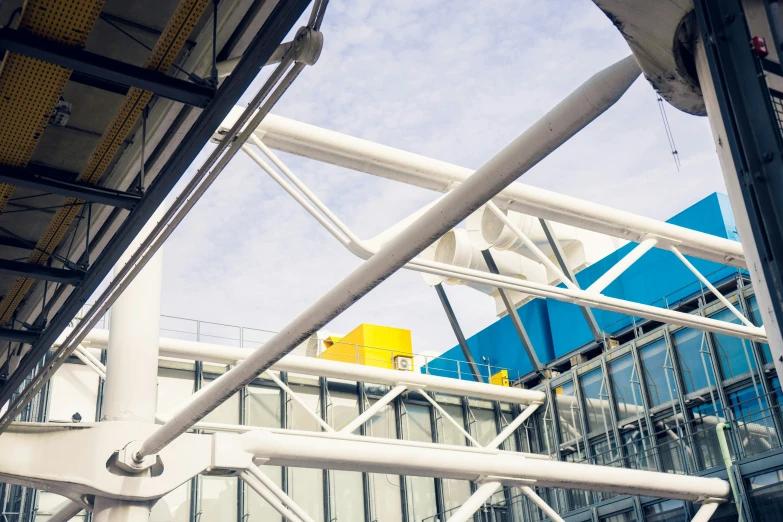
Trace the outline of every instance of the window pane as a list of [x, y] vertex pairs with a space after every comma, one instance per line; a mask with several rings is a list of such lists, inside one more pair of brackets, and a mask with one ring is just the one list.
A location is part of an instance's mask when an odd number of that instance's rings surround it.
[[238, 479], [234, 478], [202, 476], [201, 483], [200, 522], [227, 522], [237, 520], [237, 516], [238, 496], [237, 492], [238, 484]]
[[[282, 522], [282, 516], [253, 490], [249, 486], [245, 485], [247, 490], [246, 499], [246, 512], [247, 516], [245, 522]], [[261, 469], [277, 486], [282, 487], [282, 471], [280, 467], [274, 466], [262, 466]]]
[[687, 522], [684, 506], [682, 501], [672, 500], [668, 500], [648, 505], [643, 507], [644, 518], [645, 522]]
[[471, 401], [469, 402], [470, 406], [472, 434], [477, 441], [483, 446], [489, 443], [496, 437], [498, 433], [495, 420], [495, 414], [490, 401]]
[[569, 381], [555, 389], [555, 397], [557, 404], [557, 408], [560, 427], [560, 435], [563, 442], [575, 440], [581, 436], [580, 413], [577, 401], [575, 395], [575, 390], [573, 382]]
[[[756, 297], [752, 296], [748, 301], [751, 322], [758, 326], [762, 326], [763, 324]], [[770, 349], [768, 344], [765, 343], [760, 345], [762, 349], [762, 358], [764, 363], [771, 363], [773, 360]]]
[[[448, 479], [442, 479], [442, 485], [445, 509], [447, 510], [461, 506], [471, 494], [469, 481]], [[439, 437], [439, 442], [451, 445], [466, 446], [466, 441], [465, 435], [450, 421], [442, 417], [436, 412]], [[464, 419], [463, 410], [461, 405], [448, 404], [440, 404], [443, 408], [460, 426], [464, 427]]]
[[[372, 495], [373, 519], [385, 522], [402, 522], [402, 501], [400, 477], [396, 475], [386, 474], [368, 474]], [[375, 414], [367, 424], [367, 435], [377, 437], [396, 438], [396, 417], [394, 408], [390, 405], [386, 405], [380, 411]], [[370, 406], [378, 400], [370, 399]]]
[[621, 436], [626, 465], [630, 468], [634, 469], [649, 470], [656, 470], [654, 443], [650, 440], [649, 435], [646, 429], [640, 430], [638, 422], [621, 427]]
[[[719, 334], [713, 334], [714, 343], [723, 374], [725, 379], [729, 379], [747, 372], [756, 367], [755, 361], [751, 349], [751, 342], [746, 340]], [[713, 319], [726, 321], [737, 324], [741, 324], [740, 320], [729, 310], [727, 309], [711, 316]]]
[[62, 365], [51, 379], [50, 405], [48, 412], [48, 420], [56, 421], [72, 422], [72, 416], [78, 412], [81, 416], [83, 422], [94, 422], [96, 418], [97, 394], [99, 378], [95, 372], [86, 366], [81, 364], [68, 363]]
[[[437, 514], [435, 498], [435, 483], [433, 478], [412, 476], [407, 478], [408, 487], [408, 509], [413, 521], [417, 521]], [[406, 439], [422, 442], [433, 442], [431, 425], [430, 410], [428, 406], [408, 403], [403, 403], [405, 412], [404, 431]]]
[[150, 522], [189, 522], [190, 515], [191, 481], [188, 481], [161, 498], [152, 508], [150, 516]]
[[599, 430], [608, 433], [612, 424], [607, 391], [603, 377], [603, 371], [600, 367], [587, 373], [581, 377], [582, 387], [586, 411], [588, 430], [591, 432]]
[[609, 365], [609, 370], [615, 395], [615, 400], [618, 412], [618, 420], [623, 420], [629, 417], [633, 417], [643, 413], [643, 407], [642, 396], [639, 377], [635, 369], [632, 354], [627, 354], [613, 361]]
[[[692, 449], [687, 442], [683, 442], [684, 430], [682, 415], [676, 409], [670, 410], [665, 416], [659, 417], [653, 422], [658, 456], [660, 460], [661, 470], [666, 472], [683, 473], [685, 469], [684, 464], [684, 459], [692, 456]], [[690, 461], [693, 462], [692, 457]]]
[[719, 466], [723, 464], [722, 456], [716, 432], [716, 427], [723, 417], [723, 413], [719, 411], [721, 407], [720, 401], [716, 400], [716, 405], [710, 402], [691, 408], [690, 412], [693, 419], [693, 436], [695, 444], [691, 445], [697, 452], [696, 456], [699, 470], [708, 469], [712, 467]]
[[[323, 499], [323, 470], [317, 469], [295, 468], [289, 468], [289, 493], [296, 502], [317, 522], [322, 521], [324, 508]], [[319, 416], [320, 408], [319, 388], [312, 386], [299, 385], [291, 384], [290, 389], [306, 404], [307, 410], [295, 401], [290, 401], [290, 429], [312, 431], [322, 431], [321, 427], [310, 412], [314, 412]]]
[[[362, 473], [358, 472], [336, 470], [330, 472], [332, 496], [331, 510], [337, 522], [364, 522], [364, 499]], [[330, 402], [329, 417], [330, 425], [337, 429], [342, 428], [358, 416], [359, 408], [357, 393], [331, 391], [329, 395]]]
[[668, 356], [665, 338], [661, 339], [643, 347], [639, 351], [642, 361], [649, 399], [651, 407], [655, 407], [678, 398], [674, 375], [672, 369], [672, 362]]
[[772, 417], [772, 412], [768, 407], [766, 398], [757, 394], [755, 387], [751, 386], [727, 395], [729, 402], [735, 417], [739, 438], [742, 442], [743, 453], [747, 456], [753, 455], [779, 447], [775, 426]]
[[627, 512], [621, 513], [599, 518], [599, 522], [635, 522], [636, 518], [631, 510]]
[[692, 329], [681, 329], [672, 335], [674, 347], [678, 355], [686, 392], [690, 393], [716, 385], [705, 332]]
[[780, 507], [783, 502], [783, 470], [778, 470], [748, 479], [750, 502], [755, 521], [760, 522], [776, 522], [780, 520]]
[[185, 370], [179, 370], [163, 368], [159, 368], [158, 373], [157, 408], [157, 412], [163, 414], [172, 414], [184, 404], [194, 392], [194, 372]]
[[247, 386], [246, 409], [246, 424], [256, 426], [275, 428], [281, 427], [281, 416], [280, 412], [281, 404], [280, 395], [281, 391], [277, 388], [262, 386], [251, 386]]
[[[204, 419], [205, 422], [211, 422], [225, 424], [239, 424], [240, 402], [239, 392], [234, 394], [207, 415]], [[205, 380], [205, 386], [212, 382], [211, 380]]]

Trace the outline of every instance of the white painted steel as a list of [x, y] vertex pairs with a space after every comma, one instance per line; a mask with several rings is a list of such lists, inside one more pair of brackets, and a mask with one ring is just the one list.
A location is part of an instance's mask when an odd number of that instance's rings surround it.
[[261, 484], [269, 490], [289, 509], [304, 522], [314, 522], [312, 518], [289, 496], [256, 466], [251, 464], [248, 470]]
[[316, 331], [333, 319], [417, 255], [436, 240], [501, 191], [614, 104], [630, 86], [640, 73], [633, 57], [628, 57], [596, 74], [485, 164], [355, 270], [240, 364], [221, 376], [195, 400], [179, 412], [156, 433], [145, 441], [139, 451], [140, 456], [154, 454], [177, 437]]
[[[337, 379], [375, 383], [394, 387], [403, 382], [410, 386], [434, 392], [464, 396], [517, 404], [543, 403], [547, 397], [543, 392], [513, 387], [507, 387], [437, 376], [415, 372], [408, 372], [301, 356], [293, 354], [276, 362], [270, 369], [278, 371]], [[252, 349], [170, 338], [159, 338], [159, 356], [232, 365], [244, 360], [253, 353]], [[86, 346], [105, 349], [108, 338], [108, 330], [94, 329], [86, 336], [83, 342]], [[61, 339], [66, 338], [69, 332], [65, 331]]]
[[47, 522], [66, 522], [70, 520], [80, 512], [84, 508], [80, 505], [72, 501], [68, 501], [64, 506], [60, 507], [51, 517], [47, 519]]
[[727, 499], [731, 489], [725, 480], [584, 464], [534, 459], [512, 452], [435, 444], [428, 444], [421, 446], [403, 446], [372, 437], [337, 438], [333, 434], [273, 431], [260, 429], [237, 436], [243, 448], [269, 465], [289, 466], [443, 478], [478, 481], [485, 477], [499, 477], [510, 485], [518, 485], [520, 480], [535, 480], [539, 487], [561, 487], [621, 494], [640, 495], [700, 502], [708, 498]]
[[268, 371], [263, 373], [276, 383], [276, 385], [282, 389], [288, 396], [303, 408], [306, 413], [312, 418], [327, 432], [334, 432], [335, 430], [324, 421], [318, 414], [311, 410], [309, 406], [294, 392], [286, 384], [270, 371]]
[[712, 503], [708, 504], [705, 504], [701, 506], [694, 517], [691, 522], [708, 522], [719, 507], [719, 503]]
[[152, 505], [151, 501], [136, 501], [120, 500], [96, 496], [92, 519], [97, 522], [148, 522]]
[[536, 411], [540, 404], [532, 404], [523, 411], [510, 423], [491, 441], [486, 446], [486, 448], [492, 449], [496, 448], [504, 441], [513, 434], [516, 429]]
[[435, 407], [437, 411], [455, 427], [476, 447], [482, 447], [482, 445], [476, 440], [464, 429], [462, 424], [457, 421], [442, 407], [424, 391], [420, 394], [431, 404]]
[[600, 293], [618, 277], [628, 269], [631, 265], [637, 261], [647, 252], [657, 244], [658, 240], [655, 238], [648, 238], [641, 242], [586, 289], [584, 291], [591, 292]]
[[[777, 317], [772, 306], [773, 298], [770, 293], [762, 267], [758, 249], [756, 245], [740, 185], [740, 179], [737, 173], [721, 113], [702, 39], [696, 39], [694, 51], [695, 65], [717, 153], [734, 216], [738, 234], [745, 252], [748, 269], [755, 293], [761, 318], [769, 337], [768, 342], [778, 376], [783, 374], [783, 334], [781, 330], [781, 318]], [[680, 245], [676, 245], [683, 254], [689, 254]]]
[[560, 515], [539, 496], [533, 489], [528, 486], [519, 487], [523, 493], [529, 498], [554, 522], [565, 522]]
[[408, 385], [397, 385], [377, 401], [369, 408], [343, 428], [340, 431], [340, 433], [350, 434], [372, 418], [379, 411], [407, 389]]
[[304, 522], [301, 518], [297, 516], [291, 511], [267, 488], [252, 474], [247, 470], [242, 470], [239, 474], [240, 478], [264, 500], [274, 509], [289, 522]]
[[484, 504], [501, 486], [500, 482], [489, 481], [482, 484], [452, 515], [448, 518], [446, 522], [466, 522], [474, 517], [473, 516]]
[[[271, 148], [401, 182], [441, 192], [447, 192], [467, 179], [474, 171], [462, 167], [270, 114], [258, 127], [257, 134]], [[496, 201], [499, 207], [640, 243], [651, 234], [660, 238], [659, 248], [676, 243], [684, 254], [745, 268], [745, 256], [741, 246], [736, 242], [681, 227], [653, 219], [527, 185], [514, 183], [501, 192]], [[238, 107], [227, 118], [221, 128], [229, 127], [238, 115]], [[636, 72], [629, 66], [628, 74], [635, 78]]]
[[85, 353], [80, 349], [81, 345], [74, 350], [73, 355], [80, 359], [86, 366], [94, 371], [100, 378], [105, 380], [106, 376], [105, 372], [105, 368], [102, 369], [93, 363], [93, 361], [86, 357]]
[[[604, 296], [599, 294], [579, 290], [571, 282], [571, 288], [561, 288], [455, 266], [428, 260], [420, 256], [405, 264], [406, 268], [447, 278], [456, 278], [468, 282], [493, 286], [542, 298], [551, 298], [571, 303], [608, 310], [672, 324], [676, 324], [766, 343], [766, 334], [763, 328], [752, 328], [675, 311]], [[257, 138], [251, 136], [251, 141], [257, 144], [284, 173], [307, 195], [313, 205], [291, 187], [262, 159], [246, 146], [243, 150], [254, 160], [352, 253], [365, 259], [375, 254], [375, 250], [359, 239], [321, 202]], [[539, 250], [542, 262], [564, 277], [557, 267]], [[517, 231], [524, 237], [524, 233]]]

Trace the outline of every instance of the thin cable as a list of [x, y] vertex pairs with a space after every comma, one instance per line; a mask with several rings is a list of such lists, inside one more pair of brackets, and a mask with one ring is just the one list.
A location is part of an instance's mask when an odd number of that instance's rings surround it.
[[679, 156], [674, 140], [670, 125], [666, 114], [664, 100], [660, 95], [656, 93], [659, 109], [669, 145], [677, 170], [679, 171], [681, 164]]

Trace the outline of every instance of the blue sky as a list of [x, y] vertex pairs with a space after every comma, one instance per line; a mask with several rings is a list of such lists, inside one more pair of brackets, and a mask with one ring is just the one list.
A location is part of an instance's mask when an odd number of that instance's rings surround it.
[[[472, 168], [480, 166], [592, 74], [631, 53], [619, 33], [590, 0], [569, 0], [567, 10], [560, 1], [399, 1], [391, 2], [331, 0], [322, 29], [325, 42], [320, 61], [300, 75], [273, 113]], [[275, 330], [281, 328], [359, 264], [249, 159], [239, 154], [165, 245], [163, 313], [173, 315]], [[707, 119], [687, 115], [669, 106], [668, 115], [682, 163], [680, 172], [674, 166], [653, 89], [641, 77], [619, 103], [519, 180], [526, 183], [664, 220], [714, 191], [725, 191]], [[370, 237], [437, 197], [436, 193], [287, 155], [281, 157], [360, 237]], [[456, 343], [434, 291], [415, 273], [400, 271], [327, 327], [342, 334], [364, 321], [412, 329], [415, 351], [446, 350]], [[494, 321], [494, 304], [489, 297], [464, 287], [446, 287], [460, 321], [468, 336]], [[242, 102], [246, 103], [269, 72], [263, 72]]]

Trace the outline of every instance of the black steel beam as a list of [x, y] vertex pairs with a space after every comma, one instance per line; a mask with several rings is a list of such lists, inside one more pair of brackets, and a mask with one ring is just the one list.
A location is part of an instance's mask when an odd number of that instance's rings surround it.
[[[746, 209], [753, 238], [759, 255], [761, 267], [771, 297], [773, 312], [779, 323], [768, 327], [783, 328], [780, 320], [783, 316], [783, 140], [764, 73], [762, 62], [751, 46], [751, 38], [742, 4], [739, 0], [694, 0], [694, 8], [728, 142]], [[779, 356], [778, 362], [783, 361], [783, 356]]]
[[[509, 316], [527, 355], [535, 371], [540, 372], [544, 370], [544, 366], [540, 361], [520, 317], [508, 291], [503, 288], [497, 288]], [[496, 264], [489, 250], [483, 250], [482, 255], [490, 272], [494, 274], [500, 274]]]
[[71, 269], [55, 268], [22, 261], [4, 260], [0, 259], [0, 274], [25, 277], [33, 279], [49, 281], [73, 285], [79, 285], [84, 279], [85, 273]]
[[[539, 221], [550, 245], [554, 253], [559, 266], [564, 275], [578, 288], [579, 284], [567, 262], [566, 256], [557, 238], [548, 221], [540, 218]], [[597, 343], [603, 344], [603, 337], [599, 326], [590, 307], [579, 305], [581, 311], [590, 330], [592, 336]]]
[[172, 77], [158, 71], [130, 64], [76, 48], [63, 45], [20, 30], [6, 28], [0, 29], [0, 48], [18, 54], [27, 56], [73, 70], [81, 75], [76, 77], [83, 83], [90, 77], [106, 85], [107, 90], [116, 90], [108, 86], [112, 83], [116, 88], [127, 87], [137, 87], [153, 93], [161, 97], [202, 108], [209, 104], [216, 92], [213, 88]]
[[0, 182], [33, 189], [91, 202], [132, 210], [140, 200], [140, 196], [136, 194], [100, 187], [86, 183], [74, 181], [68, 181], [76, 178], [77, 174], [37, 164], [30, 164], [24, 168], [0, 165]]
[[14, 237], [4, 236], [0, 235], [0, 246], [8, 247], [26, 250], [33, 250], [35, 243], [31, 242], [32, 244], [26, 242]]
[[8, 328], [0, 328], [0, 341], [21, 342], [19, 343], [31, 344], [37, 340], [41, 332], [32, 330], [20, 330]]
[[[179, 180], [204, 147], [218, 127], [250, 85], [310, 3], [310, 0], [290, 0], [285, 2], [278, 2], [243, 54], [242, 58], [232, 73], [221, 85], [216, 95], [199, 116], [148, 188], [138, 205], [128, 215], [120, 227], [92, 264], [80, 286], [70, 294], [41, 335], [0, 390], [0, 405], [5, 404], [14, 394], [82, 307], [84, 302], [92, 295]], [[55, 369], [49, 363], [37, 371], [35, 380], [29, 384], [40, 386], [40, 379], [47, 379]]]
[[464, 335], [448, 299], [442, 284], [437, 284], [435, 289], [443, 307], [455, 335], [464, 357], [475, 380], [481, 383], [485, 382], [480, 372]]

